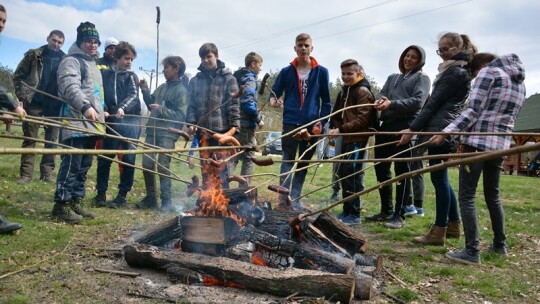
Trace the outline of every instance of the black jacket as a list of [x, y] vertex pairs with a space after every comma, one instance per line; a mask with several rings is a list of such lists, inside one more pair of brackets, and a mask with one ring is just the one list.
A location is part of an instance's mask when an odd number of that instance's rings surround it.
[[[418, 115], [410, 124], [409, 127], [412, 131], [437, 132], [442, 130], [458, 116], [462, 111], [470, 90], [471, 84], [471, 75], [467, 66], [462, 67], [458, 66], [451, 66], [445, 71], [434, 85], [431, 95]], [[460, 60], [469, 61], [470, 55], [460, 52], [453, 56], [451, 60]]]
[[139, 82], [136, 74], [130, 71], [115, 71], [113, 68], [108, 70], [102, 70], [103, 82], [104, 89], [105, 109], [110, 115], [114, 115], [119, 108], [123, 108], [125, 114], [129, 114], [140, 115], [141, 111], [141, 107], [139, 97]]

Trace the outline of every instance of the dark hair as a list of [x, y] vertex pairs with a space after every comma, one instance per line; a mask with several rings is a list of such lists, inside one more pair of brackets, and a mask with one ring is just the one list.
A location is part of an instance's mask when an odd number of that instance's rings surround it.
[[114, 51], [114, 56], [116, 59], [120, 59], [123, 56], [127, 54], [132, 53], [134, 58], [138, 57], [137, 56], [137, 53], [133, 45], [125, 41], [121, 41], [116, 46], [115, 53]]
[[444, 38], [449, 40], [451, 46], [459, 48], [462, 51], [468, 53], [471, 57], [471, 58], [478, 53], [478, 49], [477, 48], [472, 42], [469, 36], [465, 34], [460, 34], [453, 32], [448, 32], [440, 36], [439, 40], [443, 39]]
[[199, 50], [199, 57], [202, 58], [206, 57], [209, 53], [213, 53], [217, 58], [218, 56], [218, 50], [216, 45], [212, 43], [206, 43], [202, 45]]
[[0, 11], [1, 11], [5, 13], [7, 13], [5, 8], [1, 3], [0, 6]]
[[263, 61], [262, 57], [258, 54], [255, 52], [251, 52], [247, 54], [245, 58], [245, 66], [248, 67], [254, 62], [257, 63], [262, 63]]
[[55, 35], [63, 39], [64, 40], [65, 40], [65, 36], [63, 32], [59, 30], [52, 30], [48, 36], [48, 38], [53, 37], [51, 36]]
[[470, 64], [470, 70], [473, 76], [477, 76], [476, 75], [479, 71], [479, 70], [483, 68], [485, 64], [487, 64], [494, 60], [497, 56], [491, 53], [477, 53], [473, 58]]
[[363, 68], [356, 60], [352, 59], [347, 59], [342, 62], [340, 66], [342, 68], [349, 67], [353, 67], [356, 72], [362, 72], [363, 70]]
[[163, 59], [162, 64], [165, 65], [169, 65], [175, 68], [178, 68], [178, 76], [181, 78], [184, 74], [186, 69], [186, 65], [185, 62], [182, 57], [178, 56], [167, 56], [167, 57]]

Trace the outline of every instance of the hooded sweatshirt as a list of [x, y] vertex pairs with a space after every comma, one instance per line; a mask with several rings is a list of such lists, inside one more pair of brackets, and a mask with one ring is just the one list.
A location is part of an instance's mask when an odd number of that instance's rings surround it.
[[[474, 132], [502, 132], [511, 133], [514, 128], [515, 120], [525, 100], [526, 89], [524, 84], [525, 70], [518, 56], [514, 54], [497, 57], [487, 66], [480, 70], [473, 85], [466, 110], [442, 131], [447, 132], [467, 131]], [[511, 146], [511, 136], [490, 136], [472, 135], [461, 138], [463, 143], [483, 151], [507, 149]]]
[[[411, 45], [404, 50], [399, 59], [398, 65], [401, 73], [396, 73], [389, 76], [380, 92], [380, 96], [386, 96], [391, 102], [390, 107], [385, 111], [381, 112], [380, 118], [382, 122], [381, 129], [386, 131], [395, 130], [400, 130], [408, 128], [409, 124], [416, 116], [428, 98], [431, 85], [430, 79], [422, 70], [425, 63], [425, 50], [419, 46]], [[411, 49], [415, 49], [420, 55], [419, 61], [418, 65], [409, 71], [405, 70], [403, 60], [407, 53]]]
[[[104, 119], [104, 93], [101, 74], [96, 65], [93, 57], [83, 51], [74, 43], [70, 48], [68, 52], [68, 56], [63, 59], [58, 66], [57, 77], [59, 96], [67, 102], [62, 105], [61, 115], [64, 117], [83, 119], [70, 121], [71, 125], [88, 130], [88, 133], [76, 130], [71, 130], [66, 128], [62, 128], [60, 134], [60, 140], [63, 141], [73, 137], [79, 137], [94, 136], [98, 133], [105, 134]], [[84, 119], [84, 113], [91, 107], [98, 113], [98, 123]], [[82, 69], [87, 70], [83, 78]], [[74, 56], [81, 58], [82, 60], [76, 59]], [[82, 63], [86, 67], [81, 67]]]

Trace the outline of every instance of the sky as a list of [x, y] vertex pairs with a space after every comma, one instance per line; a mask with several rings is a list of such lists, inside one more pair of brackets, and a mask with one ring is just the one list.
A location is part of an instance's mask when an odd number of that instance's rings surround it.
[[[3, 0], [2, 4], [6, 7], [8, 18], [5, 31], [0, 35], [0, 64], [14, 70], [27, 50], [45, 44], [47, 36], [52, 29], [62, 30], [67, 37], [63, 49], [65, 53], [75, 40], [77, 27], [80, 22], [89, 21], [95, 24], [103, 43], [110, 36], [130, 42], [136, 47], [138, 54], [132, 68], [140, 77], [149, 80], [148, 74], [138, 69], [155, 70], [157, 54], [160, 60], [169, 55], [179, 55], [186, 60], [188, 74], [194, 75], [200, 63], [197, 50], [204, 42], [213, 42], [218, 46], [220, 59], [233, 71], [243, 65], [245, 55], [251, 51], [259, 53], [265, 60], [260, 78], [267, 72], [275, 72], [288, 65], [296, 57], [293, 48], [296, 35], [303, 32], [309, 33], [313, 39], [313, 55], [319, 63], [329, 69], [331, 82], [340, 77], [339, 64], [345, 59], [354, 58], [362, 64], [367, 74], [382, 87], [389, 74], [398, 72], [398, 59], [404, 48], [413, 44], [422, 46], [427, 53], [424, 71], [434, 80], [441, 59], [436, 54], [438, 36], [447, 31], [467, 34], [480, 51], [498, 54], [516, 53], [525, 65], [527, 96], [540, 92], [540, 17], [540, 0], [365, 0], [361, 1], [321, 0], [300, 1], [294, 0], [255, 1], [180, 0]], [[156, 6], [160, 7], [161, 15], [159, 27], [156, 22]], [[159, 83], [165, 81], [160, 74]], [[159, 41], [159, 54], [156, 49]]]

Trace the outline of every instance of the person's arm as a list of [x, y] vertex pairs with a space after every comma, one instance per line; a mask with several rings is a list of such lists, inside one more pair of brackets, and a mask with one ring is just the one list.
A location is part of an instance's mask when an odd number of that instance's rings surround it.
[[125, 97], [118, 106], [118, 111], [122, 111], [121, 117], [126, 113], [130, 113], [134, 107], [140, 104], [138, 97], [139, 88], [137, 76], [134, 73], [130, 72], [127, 76], [124, 83]]
[[406, 113], [415, 113], [421, 109], [429, 95], [431, 84], [429, 77], [422, 73], [419, 77], [417, 77], [412, 90], [412, 94], [407, 98], [397, 99], [391, 100], [390, 109], [391, 109], [397, 112]]
[[[232, 127], [236, 128], [236, 131], [240, 130], [240, 106], [239, 99], [232, 96], [237, 96], [239, 92], [239, 88], [236, 80], [231, 74], [231, 76], [227, 84], [225, 95], [232, 99], [227, 103], [228, 110], [228, 114], [229, 124], [232, 129]], [[224, 101], [225, 103], [228, 99]]]
[[[13, 75], [13, 82], [15, 90], [15, 95], [17, 96], [18, 100], [22, 102], [26, 105], [31, 101], [27, 97], [31, 96], [29, 89], [22, 84], [23, 81], [26, 81], [26, 79], [30, 73], [31, 67], [31, 58], [32, 52], [28, 51], [24, 55], [23, 59], [21, 61], [18, 65]], [[33, 85], [32, 83], [28, 85]]]
[[70, 106], [77, 111], [79, 111], [90, 120], [97, 120], [97, 114], [90, 101], [81, 89], [81, 64], [85, 64], [74, 57], [70, 56], [65, 58], [60, 62], [57, 73], [58, 89], [61, 96], [66, 102]]
[[154, 94], [151, 94], [147, 83], [145, 79], [141, 79], [143, 80], [140, 80], [139, 84], [143, 98], [144, 101], [147, 106], [147, 108], [150, 104], [154, 103], [155, 97], [155, 91]]
[[281, 97], [284, 91], [285, 85], [285, 71], [289, 68], [286, 68], [281, 70], [276, 79], [272, 87], [272, 91], [269, 96], [270, 104], [273, 107], [282, 107], [283, 105], [283, 100]]
[[241, 85], [244, 87], [242, 94], [240, 98], [240, 107], [243, 112], [248, 115], [251, 119], [257, 123], [261, 122], [261, 117], [259, 112], [257, 109], [257, 101], [256, 97], [257, 93], [257, 87], [255, 75], [250, 72], [243, 77]]
[[[321, 106], [319, 116], [319, 118], [327, 116], [330, 114], [332, 108], [330, 94], [330, 90], [329, 73], [327, 69], [322, 67], [320, 82], [320, 87], [319, 96], [321, 100]], [[328, 120], [326, 119], [320, 121], [322, 125], [326, 124]]]
[[418, 115], [411, 123], [409, 129], [413, 131], [421, 131], [433, 116], [448, 100], [456, 92], [457, 88], [456, 84], [460, 83], [464, 80], [458, 79], [464, 75], [455, 71], [447, 70], [438, 81], [438, 82], [431, 95], [426, 102], [426, 103]]

